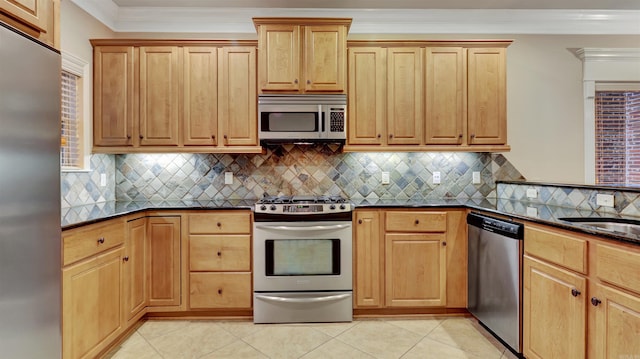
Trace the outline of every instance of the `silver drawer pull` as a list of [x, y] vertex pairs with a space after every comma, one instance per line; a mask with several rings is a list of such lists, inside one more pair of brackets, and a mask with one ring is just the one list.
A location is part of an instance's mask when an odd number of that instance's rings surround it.
[[348, 298], [352, 295], [349, 294], [338, 294], [340, 295], [325, 296], [321, 297], [303, 298], [292, 298], [278, 297], [262, 295], [256, 295], [256, 299], [262, 299], [267, 301], [285, 303], [314, 303], [323, 302], [336, 301]]

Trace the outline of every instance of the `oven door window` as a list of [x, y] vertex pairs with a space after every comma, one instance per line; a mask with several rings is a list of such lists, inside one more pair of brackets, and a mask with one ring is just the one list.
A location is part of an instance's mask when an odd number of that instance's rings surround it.
[[261, 131], [266, 132], [319, 132], [318, 112], [265, 112], [261, 114]]
[[336, 275], [340, 275], [340, 239], [284, 239], [282, 240], [266, 240], [265, 244], [266, 254], [266, 276], [303, 276]]

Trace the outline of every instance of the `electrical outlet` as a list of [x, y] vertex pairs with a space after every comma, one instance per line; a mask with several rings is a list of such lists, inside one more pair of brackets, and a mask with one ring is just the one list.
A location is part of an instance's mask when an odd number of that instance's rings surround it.
[[105, 187], [107, 184], [107, 180], [106, 175], [105, 173], [101, 173], [100, 176], [100, 185], [101, 187]]
[[388, 185], [390, 182], [390, 173], [388, 172], [382, 172], [381, 175], [381, 181], [383, 185]]
[[225, 176], [224, 181], [225, 185], [228, 185], [233, 184], [233, 172], [225, 172]]
[[609, 207], [614, 207], [614, 195], [598, 194], [596, 196], [596, 203], [598, 206]]
[[537, 190], [535, 189], [527, 189], [526, 192], [526, 196], [529, 198], [537, 198], [538, 194]]
[[438, 171], [434, 172], [433, 173], [433, 183], [436, 184], [440, 184], [441, 182], [441, 173]]
[[532, 217], [538, 217], [538, 212], [537, 208], [528, 206], [526, 209], [526, 212], [527, 216]]
[[472, 174], [472, 183], [475, 184], [479, 184], [481, 183], [481, 179], [480, 172], [478, 171], [473, 171]]

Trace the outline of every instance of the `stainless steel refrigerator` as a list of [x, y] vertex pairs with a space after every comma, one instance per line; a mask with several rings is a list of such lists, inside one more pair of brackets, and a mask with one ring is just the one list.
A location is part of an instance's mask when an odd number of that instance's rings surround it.
[[60, 82], [61, 58], [58, 52], [12, 30], [0, 22], [0, 357], [25, 359], [36, 358], [61, 358], [61, 329], [60, 170]]

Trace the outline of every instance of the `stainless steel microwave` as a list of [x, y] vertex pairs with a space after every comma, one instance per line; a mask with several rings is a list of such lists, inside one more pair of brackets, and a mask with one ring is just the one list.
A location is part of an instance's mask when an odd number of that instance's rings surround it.
[[280, 143], [309, 143], [324, 142], [345, 144], [346, 138], [346, 95], [261, 95], [258, 100], [259, 124], [259, 138], [261, 144]]

